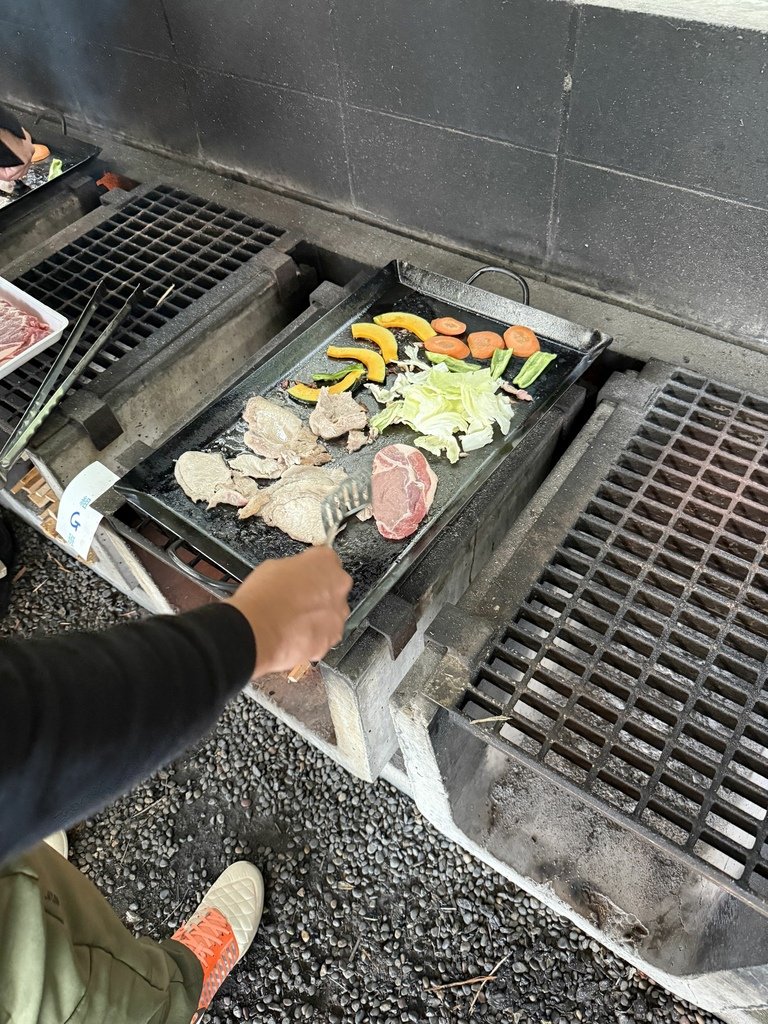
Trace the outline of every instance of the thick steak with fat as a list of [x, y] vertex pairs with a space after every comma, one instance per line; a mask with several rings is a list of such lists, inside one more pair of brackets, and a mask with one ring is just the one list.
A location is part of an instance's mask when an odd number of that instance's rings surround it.
[[399, 540], [412, 535], [431, 507], [438, 480], [421, 451], [409, 445], [394, 444], [381, 449], [374, 458], [372, 473], [372, 498], [373, 514], [380, 534], [387, 539]]

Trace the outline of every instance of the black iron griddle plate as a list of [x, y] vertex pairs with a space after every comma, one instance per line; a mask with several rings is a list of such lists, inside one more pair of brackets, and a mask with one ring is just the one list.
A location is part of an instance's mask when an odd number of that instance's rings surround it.
[[[232, 457], [244, 451], [242, 411], [248, 398], [256, 394], [287, 405], [306, 421], [311, 410], [291, 401], [279, 385], [287, 379], [311, 380], [311, 373], [340, 366], [324, 356], [328, 344], [355, 345], [349, 327], [397, 307], [431, 317], [450, 315], [462, 319], [470, 331], [489, 330], [500, 332], [513, 323], [526, 324], [537, 332], [544, 350], [557, 352], [558, 358], [530, 389], [534, 402], [516, 403], [510, 433], [504, 438], [497, 432], [493, 443], [452, 464], [425, 453], [439, 480], [431, 512], [413, 535], [400, 543], [382, 539], [373, 522], [352, 521], [334, 543], [344, 565], [355, 579], [348, 630], [354, 629], [418, 558], [517, 444], [530, 425], [561, 396], [611, 341], [608, 337], [477, 288], [394, 261], [301, 333], [270, 359], [253, 369], [151, 456], [130, 471], [115, 487], [130, 504], [173, 532], [232, 575], [242, 578], [262, 560], [294, 554], [305, 547], [256, 518], [240, 521], [234, 508], [222, 505], [209, 511], [189, 500], [174, 481], [174, 461], [187, 450], [214, 450]], [[370, 465], [377, 450], [391, 443], [412, 443], [416, 435], [408, 427], [390, 427], [375, 443], [350, 456], [342, 440], [328, 443], [334, 462], [352, 473]], [[365, 389], [356, 396], [373, 413], [380, 407]], [[523, 360], [513, 359], [505, 375], [510, 381], [518, 372]]]
[[[10, 213], [27, 207], [34, 196], [64, 175], [88, 162], [101, 151], [98, 147], [53, 130], [35, 128], [32, 134], [35, 142], [46, 145], [50, 151], [50, 156], [38, 164], [32, 165], [22, 181], [27, 187], [18, 187], [9, 197], [0, 192], [0, 225]], [[49, 182], [48, 176], [53, 158], [61, 159], [62, 165], [61, 174]]]

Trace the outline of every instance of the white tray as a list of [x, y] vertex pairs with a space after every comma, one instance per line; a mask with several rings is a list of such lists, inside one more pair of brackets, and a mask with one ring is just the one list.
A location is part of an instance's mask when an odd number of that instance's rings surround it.
[[50, 333], [15, 357], [0, 363], [0, 380], [58, 341], [69, 323], [68, 319], [0, 276], [0, 296], [24, 311], [33, 314], [50, 327]]

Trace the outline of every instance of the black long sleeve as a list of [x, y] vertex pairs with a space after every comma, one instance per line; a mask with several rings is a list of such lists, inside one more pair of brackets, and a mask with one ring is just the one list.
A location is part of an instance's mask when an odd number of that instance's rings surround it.
[[[18, 138], [23, 140], [24, 136], [22, 127], [16, 116], [0, 104], [0, 129], [4, 129], [10, 132]], [[0, 141], [0, 167], [10, 167], [19, 165], [19, 158], [14, 154], [10, 148]]]
[[251, 628], [242, 614], [230, 605], [211, 605], [193, 612], [118, 626], [102, 634], [65, 634], [57, 638], [0, 642], [0, 863], [58, 829], [74, 824], [152, 773], [211, 728], [226, 702], [247, 682], [255, 661], [255, 645]]

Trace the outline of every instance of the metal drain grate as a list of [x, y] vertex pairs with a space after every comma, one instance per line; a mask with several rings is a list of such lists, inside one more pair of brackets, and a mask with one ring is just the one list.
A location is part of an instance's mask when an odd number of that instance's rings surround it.
[[[246, 263], [250, 258], [280, 238], [285, 232], [246, 215], [167, 186], [159, 186], [131, 200], [108, 218], [16, 279], [16, 284], [74, 321], [81, 312], [95, 283], [106, 275], [111, 289], [71, 359], [72, 367], [137, 284], [146, 289], [140, 305], [81, 378], [78, 386], [86, 385]], [[50, 350], [0, 381], [0, 421], [9, 429], [15, 425], [52, 362], [56, 351]], [[171, 284], [175, 286], [157, 309], [156, 304]]]
[[501, 738], [663, 836], [725, 872], [741, 886], [761, 895], [768, 893], [768, 514], [768, 401], [677, 371], [660, 393], [635, 437], [560, 545], [460, 703], [461, 712], [473, 720], [501, 715], [494, 728]]

